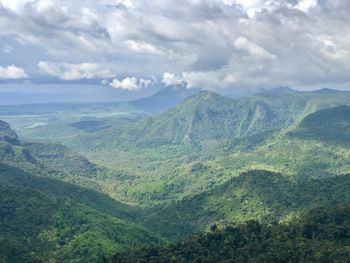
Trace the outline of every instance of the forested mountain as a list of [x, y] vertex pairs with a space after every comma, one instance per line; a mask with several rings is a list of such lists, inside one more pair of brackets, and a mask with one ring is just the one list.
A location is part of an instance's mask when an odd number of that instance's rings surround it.
[[256, 137], [249, 140], [239, 140], [235, 143], [231, 142], [221, 149], [221, 153], [213, 153], [217, 158], [218, 163], [222, 165], [224, 169], [238, 170], [243, 169], [264, 169], [302, 176], [311, 177], [319, 177], [337, 174], [338, 175], [348, 173], [350, 168], [347, 156], [350, 152], [349, 143], [349, 135], [350, 117], [349, 106], [339, 106], [318, 111], [309, 115], [298, 124], [276, 132], [269, 136], [265, 136], [259, 141]]
[[98, 167], [81, 156], [75, 154], [63, 146], [48, 144], [21, 144], [16, 134], [7, 123], [2, 122], [1, 133], [16, 140], [0, 140], [0, 205], [1, 209], [0, 234], [0, 260], [6, 262], [47, 262], [54, 258], [59, 262], [77, 262], [96, 261], [104, 256], [117, 250], [131, 247], [138, 243], [158, 242], [160, 237], [135, 223], [136, 209], [116, 201], [108, 196], [95, 191], [62, 181], [69, 181], [79, 185], [86, 185], [92, 188], [96, 188], [94, 182], [103, 170], [108, 177], [108, 171]]
[[110, 259], [110, 263], [145, 262], [221, 262], [289, 262], [293, 263], [350, 262], [350, 221], [348, 216], [350, 212], [349, 204], [316, 208], [305, 213], [298, 219], [289, 224], [262, 224], [252, 221], [218, 230], [214, 224], [211, 228], [211, 232], [199, 235], [175, 244], [166, 244], [159, 246], [152, 246], [119, 253]]
[[[284, 89], [278, 94], [264, 94], [234, 100], [208, 91], [199, 92], [168, 111], [129, 122], [108, 120], [109, 126], [100, 126], [100, 122], [86, 120], [74, 122], [80, 132], [68, 135], [61, 146], [58, 142], [22, 142], [13, 129], [5, 122], [0, 122], [0, 182], [3, 192], [1, 203], [3, 213], [1, 224], [1, 258], [10, 262], [23, 261], [44, 262], [54, 257], [63, 262], [80, 262], [105, 258], [119, 251], [140, 245], [168, 240], [173, 242], [207, 230], [215, 223], [226, 234], [226, 226], [245, 227], [245, 221], [258, 220], [260, 226], [270, 231], [270, 223], [288, 224], [302, 217], [305, 211], [316, 206], [333, 206], [337, 204], [350, 202], [350, 189], [349, 136], [350, 118], [349, 94], [345, 92], [296, 92]], [[129, 252], [133, 260], [141, 256], [148, 256], [147, 249], [142, 252]], [[130, 260], [125, 254], [119, 254], [116, 258]], [[161, 257], [170, 253], [166, 248]], [[262, 249], [262, 259], [268, 257]], [[176, 254], [176, 245], [172, 251]], [[165, 248], [153, 248], [161, 251]]]
[[151, 214], [147, 215], [145, 224], [154, 229], [160, 231], [164, 235], [173, 239], [177, 239], [207, 229], [213, 224], [230, 224], [230, 222], [241, 223], [250, 220], [258, 220], [262, 222], [287, 221], [292, 220], [303, 210], [319, 205], [331, 205], [346, 202], [350, 202], [350, 175], [337, 176], [321, 179], [313, 179], [288, 176], [267, 171], [249, 171], [229, 180], [211, 191], [205, 192], [193, 197], [190, 197], [162, 209], [158, 207]]
[[152, 243], [160, 241], [158, 236], [132, 222], [131, 211], [107, 197], [92, 191], [49, 179], [33, 176], [10, 166], [0, 165], [0, 206], [1, 210], [0, 219], [0, 262], [49, 262], [53, 259], [57, 262], [95, 262], [107, 255], [121, 249], [129, 248], [137, 244]]
[[[349, 103], [347, 92], [335, 92], [330, 95], [324, 94], [320, 95], [313, 92], [297, 93], [293, 95], [269, 96], [259, 96], [234, 100], [209, 92], [201, 92], [187, 100], [170, 111], [122, 126], [117, 129], [109, 129], [91, 136], [75, 138], [66, 144], [76, 149], [90, 152], [93, 160], [111, 167], [118, 167], [127, 174], [133, 174], [127, 184], [118, 184], [126, 200], [149, 206], [179, 199], [213, 189], [233, 177], [253, 169], [279, 172], [283, 174], [317, 178], [349, 173], [350, 167], [347, 157], [350, 153], [347, 143], [336, 144], [313, 139], [314, 132], [310, 130], [308, 139], [292, 135], [302, 129], [303, 118], [319, 108], [331, 107], [340, 103]], [[261, 122], [250, 122], [255, 128], [245, 135], [233, 135], [235, 128], [241, 130], [241, 126], [237, 126], [235, 120], [246, 123], [246, 109], [258, 102], [269, 106], [269, 112], [274, 112], [271, 120], [265, 116]], [[190, 123], [197, 111], [204, 112], [192, 126], [193, 134], [191, 141], [184, 142], [186, 125]], [[323, 125], [325, 135], [333, 136], [331, 132], [327, 133], [328, 126]], [[336, 122], [337, 113], [331, 118]], [[326, 110], [314, 114], [328, 113]], [[219, 113], [214, 114], [214, 107]], [[276, 129], [281, 124], [283, 129]], [[291, 126], [283, 127], [291, 122]], [[273, 130], [273, 122], [277, 125]], [[280, 118], [281, 122], [276, 122]]]
[[291, 136], [295, 136], [302, 139], [310, 139], [333, 144], [345, 146], [350, 146], [350, 106], [340, 106], [332, 108], [319, 111], [308, 116], [298, 125], [298, 129], [289, 133]]
[[0, 0], [0, 263], [113, 263], [117, 262], [156, 263], [350, 263], [350, 0], [200, 0], [180, 1], [158, 0]]
[[189, 89], [182, 86], [172, 86], [170, 87], [165, 87], [160, 90], [153, 95], [136, 100], [127, 103], [136, 108], [137, 109], [148, 112], [162, 112], [176, 106], [187, 98], [193, 96], [201, 90], [194, 88]]
[[310, 92], [302, 93], [303, 92], [283, 93], [279, 96], [261, 95], [233, 100], [209, 91], [202, 91], [187, 99], [176, 107], [158, 115], [145, 118], [136, 122], [105, 130], [92, 136], [78, 137], [68, 142], [76, 147], [86, 149], [103, 149], [118, 148], [129, 149], [134, 147], [143, 148], [155, 147], [167, 145], [189, 145], [200, 146], [208, 142], [215, 143], [258, 134], [264, 132], [278, 130], [299, 122], [309, 114], [321, 109], [350, 103], [350, 93], [345, 92], [333, 93], [327, 95]]

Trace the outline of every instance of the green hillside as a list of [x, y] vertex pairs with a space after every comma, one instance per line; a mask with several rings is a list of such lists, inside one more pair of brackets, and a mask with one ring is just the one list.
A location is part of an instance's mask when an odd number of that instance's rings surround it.
[[14, 105], [0, 105], [0, 119], [10, 123], [13, 128], [17, 131], [22, 140], [33, 142], [42, 142], [61, 143], [74, 136], [81, 135], [86, 135], [107, 129], [112, 127], [116, 127], [143, 117], [165, 111], [175, 106], [180, 103], [185, 99], [199, 92], [199, 89], [188, 89], [184, 87], [166, 87], [149, 96], [132, 101], [126, 102], [77, 103], [54, 103], [36, 104]]
[[350, 167], [348, 160], [350, 154], [349, 141], [350, 143], [349, 131], [350, 123], [349, 106], [340, 106], [332, 108], [321, 110], [309, 115], [298, 124], [275, 133], [267, 139], [250, 148], [245, 148], [243, 141], [235, 145], [226, 144], [227, 149], [222, 148], [220, 153], [216, 152], [215, 155], [217, 161], [224, 170], [238, 170], [242, 171], [252, 169], [264, 169], [281, 172], [289, 174], [297, 174], [301, 176], [316, 177], [338, 174], [339, 175], [349, 173]]
[[214, 224], [211, 228], [211, 232], [196, 236], [175, 244], [166, 244], [159, 246], [143, 247], [139, 249], [119, 253], [110, 259], [110, 263], [145, 262], [234, 262], [289, 262], [293, 263], [350, 262], [350, 221], [348, 216], [350, 212], [350, 205], [346, 205], [316, 208], [304, 213], [300, 219], [288, 224], [277, 224], [267, 225], [252, 221], [236, 226], [232, 226], [219, 230]]
[[[177, 240], [207, 230], [215, 223], [221, 228], [234, 224], [243, 224], [250, 220], [258, 220], [261, 224], [291, 222], [299, 219], [305, 210], [321, 205], [333, 205], [350, 202], [350, 149], [349, 144], [350, 106], [338, 106], [349, 102], [349, 94], [341, 92], [293, 92], [282, 90], [280, 94], [264, 94], [235, 100], [210, 92], [200, 92], [169, 111], [137, 121], [111, 125], [100, 130], [100, 123], [90, 122], [79, 123], [76, 129], [83, 129], [84, 133], [72, 133], [65, 142], [65, 146], [55, 143], [21, 142], [9, 125], [2, 121], [0, 132], [4, 135], [0, 141], [0, 182], [6, 196], [19, 211], [1, 223], [4, 238], [0, 240], [6, 249], [1, 253], [2, 257], [45, 262], [50, 258], [58, 257], [62, 262], [76, 262], [97, 258], [139, 245], [164, 240]], [[25, 231], [15, 229], [22, 224], [26, 227]], [[39, 220], [45, 209], [48, 213]], [[16, 255], [16, 245], [21, 249]]]
[[5, 122], [0, 120], [0, 143], [1, 141], [16, 145], [20, 143], [19, 142], [17, 134], [11, 128], [9, 124]]
[[129, 248], [139, 244], [159, 242], [159, 237], [147, 230], [133, 223], [133, 209], [118, 203], [108, 197], [89, 190], [49, 179], [33, 176], [10, 166], [0, 165], [0, 205], [1, 209], [0, 238], [0, 261], [5, 262], [93, 262], [117, 250]]
[[251, 97], [234, 100], [209, 91], [203, 91], [187, 99], [183, 103], [168, 111], [155, 116], [148, 117], [130, 124], [123, 125], [118, 128], [106, 130], [98, 134], [76, 139], [70, 142], [74, 146], [89, 149], [100, 149], [111, 150], [111, 148], [128, 149], [135, 147], [140, 148], [145, 148], [169, 145], [202, 145], [207, 141], [215, 142], [258, 134], [263, 132], [281, 129], [300, 121], [309, 114], [321, 109], [350, 103], [350, 93], [342, 92], [327, 95], [315, 93], [295, 93], [276, 96], [259, 95]]
[[[54, 144], [26, 143], [22, 144], [8, 124], [4, 123], [1, 131], [16, 138], [16, 143], [8, 140], [0, 141], [0, 205], [1, 209], [0, 232], [0, 262], [93, 262], [117, 250], [132, 247], [136, 244], [158, 242], [161, 238], [135, 223], [138, 209], [118, 202], [106, 195], [78, 185], [83, 185], [93, 189], [102, 190], [103, 180], [107, 180], [109, 176], [121, 176], [119, 172], [112, 172], [91, 163], [85, 158], [75, 153], [64, 146]], [[70, 184], [63, 181], [74, 183]]]
[[305, 139], [310, 139], [348, 147], [350, 146], [350, 106], [339, 106], [341, 107], [336, 107], [319, 111], [306, 117], [298, 126], [298, 129], [289, 133], [289, 135], [294, 136], [298, 138]]
[[[21, 143], [16, 133], [11, 130], [13, 135], [16, 139], [16, 143], [12, 144], [6, 141], [0, 141], [0, 163], [6, 164], [15, 167], [19, 168], [27, 172], [38, 176], [56, 179], [71, 183], [98, 191], [106, 193], [114, 197], [121, 197], [121, 193], [120, 185], [133, 179], [132, 177], [118, 170], [113, 170], [102, 167], [90, 162], [86, 158], [65, 146], [59, 144], [47, 143]], [[7, 123], [6, 127], [10, 127]]]
[[287, 176], [280, 174], [267, 171], [250, 171], [228, 181], [222, 185], [209, 192], [205, 192], [193, 197], [189, 197], [172, 205], [162, 208], [158, 207], [154, 209], [152, 213], [146, 216], [146, 220], [145, 224], [154, 229], [161, 231], [164, 235], [175, 239], [205, 230], [215, 223], [225, 225], [231, 222], [240, 223], [249, 220], [258, 220], [262, 222], [284, 221], [288, 221], [298, 216], [299, 213], [305, 209], [321, 204], [336, 204], [350, 201], [350, 175], [333, 177], [321, 179], [309, 179]]
[[30, 152], [33, 157], [44, 166], [46, 166], [53, 170], [56, 170], [65, 173], [83, 176], [95, 176], [98, 172], [98, 167], [90, 162], [84, 157], [76, 153], [65, 146], [57, 144], [29, 143], [21, 144], [26, 150]]
[[[123, 194], [119, 198], [144, 205], [152, 205], [172, 201], [213, 189], [227, 180], [244, 172], [256, 169], [273, 171], [285, 174], [316, 178], [335, 175], [348, 174], [350, 170], [348, 159], [350, 155], [345, 127], [347, 107], [343, 106], [328, 109], [336, 112], [330, 115], [327, 109], [313, 113], [315, 109], [336, 105], [346, 98], [348, 93], [339, 92], [328, 94], [300, 93], [272, 97], [268, 96], [251, 97], [239, 100], [241, 104], [253, 105], [253, 101], [264, 101], [275, 108], [272, 112], [282, 111], [278, 115], [282, 119], [293, 115], [296, 123], [277, 131], [269, 130], [255, 134], [232, 138], [209, 140], [211, 132], [218, 134], [226, 130], [221, 125], [226, 120], [231, 123], [234, 113], [228, 111], [229, 106], [239, 102], [208, 92], [201, 92], [170, 111], [120, 128], [117, 132], [113, 130], [106, 131], [97, 138], [91, 137], [82, 144], [76, 141], [70, 143], [75, 147], [90, 148], [89, 158], [101, 164], [122, 170], [127, 174], [133, 174], [127, 184], [117, 184]], [[208, 126], [211, 122], [205, 118], [198, 122], [194, 127], [205, 127], [201, 133], [199, 128], [194, 133], [202, 138], [200, 147], [194, 146], [189, 143], [167, 144], [164, 140], [160, 146], [147, 144], [156, 138], [153, 127], [154, 122], [159, 124], [162, 132], [172, 119], [176, 119], [180, 116], [193, 116], [188, 113], [187, 109], [211, 108], [213, 99], [218, 101], [216, 108], [225, 113], [222, 122], [214, 113], [213, 118], [216, 122], [212, 128]], [[304, 123], [313, 118], [323, 114], [327, 115], [323, 119], [331, 119], [332, 125], [321, 124], [323, 130], [323, 140], [317, 139], [314, 131], [303, 128]], [[182, 138], [186, 121], [179, 121], [178, 125], [169, 126], [167, 130], [170, 134], [159, 132], [159, 136], [163, 138]], [[326, 136], [336, 138], [343, 141], [338, 143], [331, 142]], [[243, 113], [237, 120], [245, 119]], [[269, 120], [265, 119], [262, 123], [268, 124]], [[320, 120], [314, 120], [315, 127]], [[296, 135], [303, 131], [303, 137]], [[139, 128], [142, 121], [144, 128]], [[265, 128], [258, 128], [257, 133]], [[244, 109], [244, 106], [234, 107]], [[275, 121], [279, 118], [273, 117]], [[176, 117], [171, 118], [172, 114]]]

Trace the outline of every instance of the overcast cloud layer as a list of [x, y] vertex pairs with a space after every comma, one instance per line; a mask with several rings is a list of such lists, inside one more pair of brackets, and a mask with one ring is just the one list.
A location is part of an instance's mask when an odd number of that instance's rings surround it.
[[39, 82], [92, 82], [118, 89], [135, 91], [162, 83], [166, 86], [181, 85], [215, 90], [248, 87], [273, 87], [285, 84], [292, 87], [325, 86], [330, 87], [347, 86], [350, 82], [350, 1], [346, 0], [188, 0], [83, 0], [0, 0], [0, 81], [17, 81], [21, 79], [34, 83]]

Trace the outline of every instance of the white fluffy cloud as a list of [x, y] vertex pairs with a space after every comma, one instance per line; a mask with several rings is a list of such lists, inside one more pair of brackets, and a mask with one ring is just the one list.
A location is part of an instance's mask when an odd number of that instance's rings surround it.
[[163, 75], [162, 82], [166, 86], [170, 86], [183, 85], [185, 82], [185, 80], [180, 76], [167, 72], [166, 71]]
[[114, 75], [110, 70], [105, 68], [101, 65], [92, 63], [70, 64], [66, 63], [60, 63], [48, 62], [40, 61], [37, 66], [45, 73], [49, 75], [54, 76], [60, 79], [67, 80], [89, 79], [98, 78], [110, 78], [114, 76]]
[[318, 3], [318, 0], [302, 0], [298, 2], [295, 6], [295, 8], [296, 8], [306, 13], [309, 12], [310, 9], [316, 7]]
[[24, 70], [24, 69], [17, 67], [13, 65], [11, 65], [7, 67], [1, 67], [0, 65], [0, 79], [8, 79], [6, 80], [13, 79], [20, 79], [27, 78], [28, 76]]
[[0, 0], [0, 47], [7, 47], [11, 54], [0, 48], [0, 55], [7, 56], [6, 64], [12, 64], [11, 57], [15, 58], [16, 63], [22, 59], [30, 62], [21, 64], [29, 66], [23, 70], [31, 73], [32, 78], [40, 78], [44, 73], [64, 80], [95, 79], [98, 83], [102, 79], [110, 80], [118, 76], [139, 76], [113, 80], [111, 86], [121, 89], [135, 90], [148, 86], [139, 79], [152, 75], [162, 80], [164, 85], [182, 85], [202, 87], [211, 89], [260, 86], [269, 87], [284, 85], [299, 86], [316, 85], [329, 86], [349, 83], [350, 57], [350, 2], [346, 0], [183, 0], [176, 1], [164, 0], [145, 1], [141, 0], [88, 0], [84, 1], [72, 0]]
[[109, 83], [110, 86], [114, 88], [119, 89], [131, 91], [135, 91], [139, 90], [143, 88], [147, 88], [153, 82], [152, 80], [140, 79], [139, 79], [135, 77], [127, 77], [122, 80], [118, 80], [117, 78], [114, 78], [111, 83]]
[[269, 59], [274, 59], [277, 57], [266, 50], [260, 46], [254, 43], [250, 42], [247, 38], [243, 37], [240, 37], [235, 40], [234, 45], [236, 49], [241, 50], [247, 51], [249, 55], [260, 58]]

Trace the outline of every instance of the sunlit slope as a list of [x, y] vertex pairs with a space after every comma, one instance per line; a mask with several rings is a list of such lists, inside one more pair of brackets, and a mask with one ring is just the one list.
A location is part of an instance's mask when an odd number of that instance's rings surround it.
[[50, 179], [33, 176], [19, 169], [0, 164], [0, 205], [1, 209], [0, 244], [0, 258], [8, 262], [47, 262], [54, 257], [57, 261], [70, 262], [90, 262], [99, 260], [103, 255], [110, 254], [116, 250], [132, 247], [136, 244], [142, 244], [152, 242], [157, 242], [160, 238], [144, 228], [133, 223], [134, 210], [118, 203], [108, 197], [89, 190]]
[[319, 207], [303, 213], [301, 217], [288, 224], [260, 224], [254, 220], [237, 226], [232, 226], [222, 229], [212, 226], [211, 231], [190, 238], [172, 245], [167, 244], [140, 248], [116, 254], [110, 262], [155, 262], [269, 262], [316, 262], [349, 262], [350, 258], [350, 234], [350, 221], [348, 215], [350, 211], [349, 203], [343, 205]]
[[226, 224], [244, 222], [248, 220], [257, 220], [270, 223], [276, 221], [288, 221], [292, 219], [305, 209], [318, 205], [333, 205], [344, 202], [350, 202], [350, 175], [318, 179], [312, 179], [296, 177], [292, 177], [267, 171], [250, 171], [232, 179], [210, 191], [190, 197], [162, 209], [160, 208], [155, 209], [153, 214], [148, 215], [145, 223], [151, 227], [160, 231], [165, 235], [175, 239], [181, 237], [209, 228], [212, 224]]
[[268, 131], [278, 130], [299, 122], [309, 114], [321, 109], [346, 104], [350, 102], [350, 93], [345, 92], [327, 93], [295, 93], [278, 96], [261, 95], [234, 100], [209, 91], [202, 91], [186, 100], [174, 108], [161, 114], [145, 118], [130, 124], [121, 125], [90, 136], [81, 136], [69, 141], [74, 147], [93, 150], [102, 149], [110, 151], [118, 149], [147, 148], [152, 148], [167, 145], [182, 145], [201, 146], [208, 142], [219, 142], [257, 134]]
[[319, 177], [331, 174], [342, 174], [350, 172], [350, 165], [348, 161], [350, 156], [350, 138], [349, 134], [350, 122], [350, 106], [340, 106], [319, 111], [309, 115], [297, 125], [276, 133], [263, 143], [249, 150], [239, 148], [230, 148], [230, 154], [223, 158], [218, 158], [221, 165], [227, 169], [251, 169], [262, 168], [267, 169], [305, 176]]

